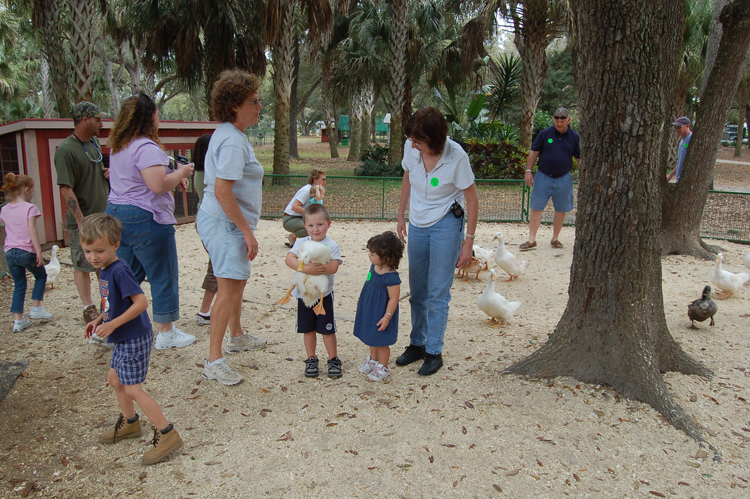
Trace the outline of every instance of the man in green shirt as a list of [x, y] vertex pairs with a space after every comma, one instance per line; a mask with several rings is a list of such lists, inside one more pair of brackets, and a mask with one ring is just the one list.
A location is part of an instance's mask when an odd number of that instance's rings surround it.
[[77, 289], [84, 306], [83, 319], [87, 324], [100, 315], [91, 298], [90, 273], [96, 270], [87, 262], [79, 241], [78, 228], [79, 224], [84, 217], [93, 213], [101, 213], [105, 211], [109, 192], [109, 170], [105, 167], [101, 148], [97, 138], [102, 126], [101, 118], [103, 114], [96, 105], [88, 102], [81, 102], [72, 106], [71, 111], [74, 122], [74, 131], [58, 148], [55, 153], [55, 165], [57, 173], [57, 183], [67, 208], [66, 228], [70, 235], [71, 257], [74, 269], [74, 278]]

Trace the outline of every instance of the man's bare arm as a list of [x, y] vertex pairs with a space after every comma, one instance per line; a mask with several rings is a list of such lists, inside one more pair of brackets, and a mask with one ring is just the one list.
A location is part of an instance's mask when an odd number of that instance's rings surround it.
[[77, 198], [71, 187], [67, 186], [61, 186], [60, 190], [68, 209], [73, 215], [77, 223], [81, 224], [80, 223], [84, 216], [80, 210]]

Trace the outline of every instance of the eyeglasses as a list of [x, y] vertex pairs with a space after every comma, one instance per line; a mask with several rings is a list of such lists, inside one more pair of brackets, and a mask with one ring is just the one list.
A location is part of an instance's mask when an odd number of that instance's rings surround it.
[[259, 98], [255, 98], [257, 99], [251, 101], [247, 101], [247, 103], [253, 106], [255, 106], [259, 104], [261, 104]]
[[684, 127], [684, 125], [676, 125], [674, 126], [675, 130], [678, 130]]
[[566, 116], [554, 116], [554, 119], [557, 120], [565, 120], [569, 118]]

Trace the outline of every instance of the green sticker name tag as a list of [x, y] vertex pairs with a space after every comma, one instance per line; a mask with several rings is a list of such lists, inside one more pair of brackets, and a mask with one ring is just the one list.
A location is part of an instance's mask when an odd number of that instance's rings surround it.
[[371, 272], [368, 272], [366, 279], [366, 281], [369, 281], [371, 278]]
[[548, 141], [548, 143], [552, 144], [553, 143], [553, 139], [551, 138], [549, 138]]
[[688, 144], [684, 144], [684, 148], [688, 148]]
[[439, 185], [439, 181], [438, 178], [433, 178], [430, 180], [430, 184], [434, 187], [437, 187]]

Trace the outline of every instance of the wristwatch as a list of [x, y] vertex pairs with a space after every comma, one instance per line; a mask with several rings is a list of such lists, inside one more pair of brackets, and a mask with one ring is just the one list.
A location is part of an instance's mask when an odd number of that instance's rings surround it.
[[475, 235], [473, 234], [468, 234], [467, 232], [466, 237], [473, 239], [475, 238]]

